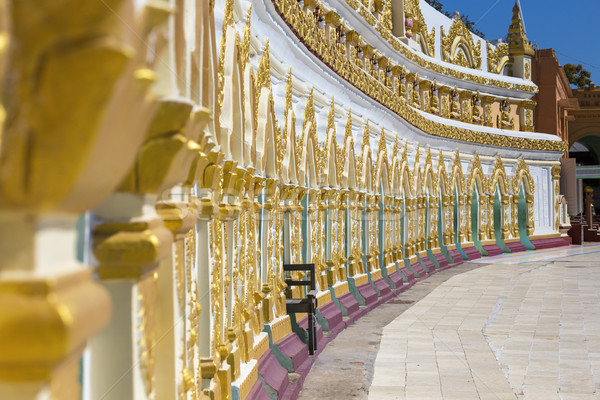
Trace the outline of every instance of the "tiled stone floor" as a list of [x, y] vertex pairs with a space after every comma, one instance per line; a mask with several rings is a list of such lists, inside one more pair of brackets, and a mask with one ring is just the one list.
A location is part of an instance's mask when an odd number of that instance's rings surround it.
[[[515, 256], [506, 256], [506, 264], [494, 257], [493, 264], [451, 277], [384, 327], [380, 346], [374, 365], [374, 374], [367, 398], [374, 400], [397, 399], [417, 400], [440, 399], [522, 399], [537, 400], [600, 399], [600, 245], [571, 248], [554, 259], [548, 258], [535, 262], [521, 258], [515, 262]], [[529, 255], [541, 258], [541, 251]]]

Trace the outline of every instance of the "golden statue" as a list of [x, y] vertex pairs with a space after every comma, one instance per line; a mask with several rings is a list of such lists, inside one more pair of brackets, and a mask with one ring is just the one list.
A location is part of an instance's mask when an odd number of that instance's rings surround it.
[[419, 90], [418, 78], [416, 77], [414, 83], [413, 81], [413, 86], [411, 104], [414, 107], [420, 109], [421, 107], [420, 101]]
[[451, 104], [450, 117], [452, 119], [460, 120], [461, 116], [459, 106], [459, 96], [457, 88], [455, 86], [450, 93], [450, 100]]
[[434, 78], [433, 84], [430, 91], [430, 108], [429, 112], [434, 114], [439, 115], [439, 110], [440, 112], [439, 105], [438, 91], [436, 81]]
[[497, 127], [501, 129], [514, 129], [514, 120], [510, 116], [511, 109], [510, 104], [508, 98], [503, 100], [500, 105], [501, 115], [497, 117]]
[[479, 91], [477, 91], [477, 92], [472, 98], [472, 123], [479, 124], [481, 124], [482, 121], [480, 108], [481, 104], [481, 101], [479, 95]]

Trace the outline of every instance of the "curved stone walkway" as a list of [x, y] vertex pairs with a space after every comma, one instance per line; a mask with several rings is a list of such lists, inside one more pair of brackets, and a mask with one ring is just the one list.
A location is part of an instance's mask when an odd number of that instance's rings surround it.
[[435, 274], [425, 280], [417, 283], [413, 287], [374, 309], [349, 326], [343, 331], [331, 342], [327, 346], [318, 357], [306, 379], [298, 398], [300, 400], [331, 399], [339, 400], [348, 399], [356, 399], [367, 400], [369, 392], [369, 388], [373, 379], [374, 362], [378, 352], [383, 328], [408, 309], [415, 303], [422, 299], [442, 283], [451, 277], [480, 267], [485, 264], [464, 264]]
[[436, 399], [526, 399], [537, 400], [560, 399], [600, 399], [600, 252], [590, 252], [556, 260], [515, 265], [499, 264], [485, 266], [468, 264], [436, 274], [366, 315], [339, 335], [319, 357], [307, 378], [299, 399], [349, 399], [354, 398], [378, 400], [395, 399], [421, 400]]

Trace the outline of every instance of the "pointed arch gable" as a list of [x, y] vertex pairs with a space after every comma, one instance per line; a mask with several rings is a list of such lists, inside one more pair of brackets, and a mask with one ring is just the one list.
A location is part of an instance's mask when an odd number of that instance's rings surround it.
[[286, 183], [299, 184], [298, 172], [296, 168], [297, 159], [296, 158], [296, 143], [295, 120], [294, 112], [290, 112], [287, 117], [288, 119], [286, 126], [287, 130], [284, 141], [285, 145], [285, 151], [281, 169], [283, 182]]
[[336, 136], [334, 128], [330, 128], [327, 135], [327, 140], [325, 148], [326, 154], [320, 155], [327, 158], [324, 161], [325, 167], [322, 173], [322, 180], [321, 184], [325, 186], [334, 187], [338, 187], [337, 176], [337, 145], [335, 136]]
[[256, 115], [256, 90], [254, 73], [252, 66], [248, 63], [246, 63], [244, 71], [244, 118], [245, 122], [244, 133], [244, 165], [250, 167], [254, 167], [256, 162], [256, 128], [257, 124]]
[[452, 193], [456, 188], [459, 195], [464, 195], [466, 190], [465, 183], [465, 178], [462, 167], [462, 163], [459, 151], [457, 150], [454, 158], [451, 173], [451, 180], [450, 184]]
[[345, 154], [344, 161], [341, 186], [346, 188], [353, 189], [358, 189], [356, 171], [356, 160], [354, 148], [354, 143], [352, 137], [347, 137], [345, 141], [344, 148], [345, 149], [344, 154]]
[[402, 152], [399, 168], [399, 186], [401, 194], [406, 198], [411, 198], [415, 196], [415, 192], [412, 184], [412, 180], [410, 168], [407, 157], [407, 145], [405, 142], [405, 146]]
[[493, 195], [496, 187], [499, 187], [503, 197], [509, 194], [510, 190], [509, 182], [506, 173], [502, 160], [500, 155], [498, 155], [492, 173], [490, 185], [489, 189], [491, 194]]
[[471, 165], [467, 185], [467, 194], [471, 194], [473, 191], [476, 184], [478, 191], [481, 194], [485, 194], [487, 191], [487, 184], [486, 178], [483, 172], [479, 157], [477, 152]]
[[222, 129], [217, 134], [220, 138], [221, 151], [224, 153], [225, 159], [235, 160], [240, 162], [244, 160], [244, 142], [245, 136], [244, 131], [245, 127], [244, 114], [244, 100], [242, 91], [243, 85], [243, 79], [239, 61], [239, 49], [240, 37], [233, 26], [228, 26], [226, 33], [225, 51], [224, 60], [224, 73], [223, 100], [220, 117], [220, 124]]
[[437, 170], [437, 184], [440, 195], [445, 196], [449, 195], [451, 190], [450, 189], [450, 181], [446, 169], [442, 150], [440, 150], [438, 161]]
[[273, 178], [277, 176], [277, 151], [279, 145], [276, 140], [276, 120], [273, 107], [273, 103], [270, 89], [263, 87], [261, 90], [258, 109], [258, 127], [256, 141], [257, 165], [257, 172], [264, 174], [266, 177]]
[[523, 157], [521, 157], [517, 165], [517, 167], [512, 179], [512, 188], [513, 194], [518, 195], [520, 190], [521, 183], [523, 183], [524, 188], [526, 195], [533, 195], [535, 191], [535, 184], [528, 167]]
[[319, 148], [318, 143], [312, 132], [313, 128], [313, 121], [308, 121], [304, 126], [302, 134], [302, 139], [300, 145], [301, 154], [299, 158], [300, 159], [299, 178], [300, 179], [299, 183], [303, 185], [308, 181], [311, 188], [318, 188], [316, 167], [317, 163], [317, 159], [316, 154]]
[[372, 180], [373, 174], [373, 165], [371, 155], [371, 151], [368, 146], [362, 149], [361, 165], [363, 173], [362, 173], [360, 185], [361, 189], [362, 189], [368, 192], [373, 192], [373, 184]]
[[431, 156], [431, 150], [429, 147], [423, 170], [423, 179], [421, 192], [424, 194], [428, 192], [430, 196], [437, 196], [437, 180]]
[[382, 129], [378, 148], [375, 179], [378, 185], [377, 190], [379, 190], [379, 184], [381, 184], [383, 188], [383, 194], [388, 195], [392, 194], [390, 180], [391, 175], [390, 173], [387, 154], [387, 148], [385, 138], [385, 131]]

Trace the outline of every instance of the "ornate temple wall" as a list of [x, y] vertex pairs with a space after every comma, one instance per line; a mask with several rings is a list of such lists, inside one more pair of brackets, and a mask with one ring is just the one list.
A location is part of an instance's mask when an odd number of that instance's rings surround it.
[[[337, 334], [345, 325], [342, 315], [351, 320], [435, 272], [471, 259], [544, 246], [558, 237], [558, 162], [565, 144], [533, 130], [531, 97], [536, 89], [527, 76], [528, 53], [487, 45], [487, 62], [481, 62], [481, 42], [457, 20], [445, 21], [450, 30], [428, 28], [417, 1], [406, 0], [400, 9], [406, 22], [403, 37], [392, 36], [391, 2], [263, 0], [259, 1], [125, 0], [62, 3], [0, 0], [0, 80], [3, 93], [0, 111], [0, 244], [0, 399], [244, 399], [292, 396], [286, 372], [306, 370], [305, 315], [288, 315], [285, 298], [304, 298], [304, 290], [287, 288], [286, 279], [305, 280], [301, 272], [285, 276], [282, 264], [315, 264], [319, 330]], [[76, 241], [84, 242], [83, 257], [75, 256]], [[501, 75], [512, 59], [514, 76]], [[519, 19], [513, 18], [514, 32], [519, 33]], [[79, 218], [85, 221], [83, 230], [75, 227]]]

